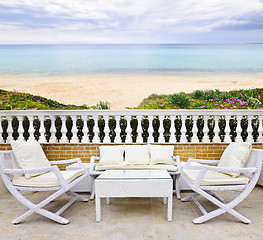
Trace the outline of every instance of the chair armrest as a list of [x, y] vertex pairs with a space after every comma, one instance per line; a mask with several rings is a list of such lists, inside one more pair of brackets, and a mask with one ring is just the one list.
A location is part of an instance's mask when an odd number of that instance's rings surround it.
[[78, 163], [78, 164], [80, 168], [80, 169], [84, 169], [86, 174], [87, 173], [88, 173], [87, 169], [84, 165], [80, 158], [76, 158], [72, 159], [65, 160], [55, 161], [50, 161], [51, 164], [53, 165], [53, 164], [57, 165], [62, 164], [72, 163], [74, 162]]
[[46, 172], [50, 171], [54, 171], [57, 167], [56, 166], [52, 166], [50, 167], [41, 168], [29, 169], [4, 169], [3, 172], [5, 174], [20, 174], [37, 173]]
[[189, 158], [186, 163], [184, 167], [182, 167], [182, 171], [184, 169], [190, 168], [188, 167], [192, 164], [190, 163], [210, 163], [214, 164], [213, 163], [215, 164], [219, 162], [219, 160], [209, 160], [197, 159]]
[[50, 164], [55, 165], [63, 164], [76, 162], [79, 161], [77, 160], [81, 158], [74, 158], [74, 159], [63, 160], [55, 161], [50, 161], [49, 160]]
[[191, 162], [204, 163], [219, 163], [219, 160], [212, 160], [198, 159], [189, 158], [187, 162], [190, 160]]
[[89, 174], [92, 175], [100, 175], [100, 174], [104, 172], [102, 171], [95, 171], [95, 167], [97, 163], [95, 163], [95, 160], [99, 160], [100, 158], [101, 157], [91, 156], [90, 161]]
[[198, 170], [202, 170], [204, 169], [212, 171], [227, 173], [235, 172], [240, 173], [252, 173], [257, 171], [257, 168], [251, 167], [253, 168], [233, 168], [223, 167], [211, 166], [205, 165], [202, 165], [198, 166], [189, 166], [186, 168], [183, 169]]

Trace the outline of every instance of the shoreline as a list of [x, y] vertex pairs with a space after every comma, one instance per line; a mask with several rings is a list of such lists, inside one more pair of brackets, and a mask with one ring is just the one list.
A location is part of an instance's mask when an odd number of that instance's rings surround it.
[[123, 109], [126, 107], [136, 107], [145, 98], [152, 94], [170, 94], [183, 91], [186, 92], [192, 92], [199, 89], [205, 90], [212, 89], [217, 89], [225, 91], [240, 89], [263, 88], [263, 77], [247, 76], [237, 76], [211, 75], [197, 76], [177, 75], [169, 76], [165, 75], [161, 76], [135, 75], [124, 76], [74, 76], [52, 77], [12, 77], [0, 76], [0, 89], [9, 90], [14, 90], [33, 94], [52, 99], [62, 103], [81, 105], [85, 104], [89, 106], [94, 105], [100, 101], [107, 101], [111, 103], [111, 109]]

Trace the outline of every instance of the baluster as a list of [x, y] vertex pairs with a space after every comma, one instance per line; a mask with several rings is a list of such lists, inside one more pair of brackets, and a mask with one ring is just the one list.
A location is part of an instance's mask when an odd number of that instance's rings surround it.
[[83, 123], [83, 127], [82, 131], [83, 131], [82, 143], [87, 143], [89, 142], [88, 135], [88, 130], [87, 123], [88, 117], [89, 116], [86, 115], [82, 116]]
[[[0, 122], [1, 120], [0, 126], [1, 124], [0, 128], [1, 128], [0, 134], [1, 132], [1, 138], [0, 136], [1, 140], [0, 143], [6, 143], [6, 142], [8, 135], [7, 130], [8, 126], [8, 122], [5, 116], [1, 116], [3, 117], [0, 117]], [[2, 127], [3, 121], [5, 121], [7, 125], [3, 127], [3, 125]], [[6, 136], [2, 136], [4, 135], [4, 132]]]
[[171, 133], [170, 137], [170, 141], [168, 142], [172, 143], [176, 143], [175, 130], [175, 126], [174, 122], [176, 118], [176, 116], [170, 116], [171, 124], [170, 133]]
[[23, 120], [23, 116], [19, 116], [17, 117], [18, 119], [19, 124], [18, 127], [18, 131], [19, 137], [18, 135], [18, 140], [22, 140], [23, 142], [24, 139], [23, 134], [24, 130], [22, 124]]
[[121, 131], [120, 126], [120, 116], [115, 116], [116, 123], [116, 127], [115, 130], [116, 136], [114, 142], [117, 143], [121, 143], [121, 139], [120, 134]]
[[225, 130], [225, 135], [224, 142], [228, 142], [227, 143], [231, 142], [230, 131], [231, 131], [230, 126], [230, 122], [231, 116], [225, 116], [226, 125]]
[[259, 124], [258, 132], [259, 134], [258, 138], [258, 142], [262, 142], [263, 140], [263, 116], [258, 116]]
[[164, 120], [165, 116], [161, 115], [159, 115], [160, 126], [159, 129], [159, 137], [158, 141], [159, 143], [163, 143], [165, 142], [164, 133]]
[[5, 142], [2, 136], [4, 131], [1, 125], [2, 125], [2, 121], [6, 118], [2, 116], [0, 118], [0, 140], [1, 138], [0, 143], [4, 143]]
[[29, 130], [28, 128], [29, 135], [29, 139], [27, 140], [31, 141], [34, 141], [35, 140], [34, 133], [34, 129], [33, 124], [34, 116], [30, 115], [29, 117], [28, 115], [29, 125]]
[[44, 123], [45, 118], [42, 114], [42, 116], [39, 116], [40, 126], [39, 131], [40, 133], [39, 142], [43, 143], [46, 142], [45, 136], [45, 132]]
[[109, 121], [109, 117], [110, 116], [106, 115], [102, 118], [104, 118], [105, 124], [104, 130], [105, 136], [103, 141], [104, 143], [108, 143], [112, 142], [110, 140], [109, 132], [110, 134]]
[[210, 142], [208, 134], [209, 130], [208, 126], [208, 122], [209, 116], [204, 116], [204, 126], [203, 130], [204, 136], [202, 140], [202, 142], [206, 142], [204, 143]]
[[254, 142], [252, 134], [253, 130], [252, 125], [252, 118], [253, 120], [254, 116], [247, 116], [248, 123], [248, 127], [247, 130], [248, 136], [246, 140], [246, 142]]
[[50, 134], [51, 132], [50, 143], [53, 143], [58, 142], [56, 137], [55, 135], [56, 131], [55, 122], [56, 116], [52, 115], [50, 117], [51, 123]]
[[12, 117], [11, 116], [7, 116], [6, 118], [8, 122], [7, 133], [8, 133], [7, 142], [11, 142], [9, 141], [13, 139], [12, 135], [13, 131], [12, 124]]
[[99, 143], [100, 141], [99, 136], [99, 132], [98, 121], [99, 117], [95, 115], [94, 117], [93, 115], [94, 123], [94, 127], [93, 131], [94, 133], [94, 137], [92, 142], [95, 143]]
[[129, 115], [124, 118], [127, 120], [127, 125], [126, 132], [127, 134], [125, 143], [126, 142], [127, 143], [131, 143], [132, 142], [131, 131], [132, 131], [130, 123], [131, 121], [131, 115], [130, 117]]
[[69, 141], [66, 135], [67, 131], [66, 125], [66, 121], [67, 117], [65, 116], [61, 116], [62, 125], [61, 130], [62, 136], [60, 140], [61, 143], [64, 143], [69, 142]]
[[193, 126], [192, 130], [193, 136], [191, 140], [191, 142], [199, 142], [198, 136], [197, 135], [198, 129], [197, 125], [197, 121], [199, 117], [200, 116], [195, 115], [193, 117], [192, 115], [193, 122]]
[[137, 143], [141, 143], [143, 142], [142, 133], [142, 125], [141, 127], [142, 121], [142, 116], [140, 115], [138, 116], [137, 117], [138, 124], [137, 131], [137, 135], [138, 133], [136, 141]]
[[72, 117], [71, 115], [72, 123], [72, 130], [71, 128], [72, 135], [71, 142], [73, 143], [77, 143], [78, 141], [77, 133], [78, 131], [77, 126], [76, 122], [77, 124], [77, 117], [78, 116], [74, 115]]
[[186, 131], [187, 131], [186, 126], [186, 122], [187, 116], [181, 116], [182, 123], [181, 134], [182, 134], [181, 137], [180, 142], [185, 143], [187, 142]]
[[219, 122], [220, 116], [214, 116], [213, 118], [215, 122], [214, 133], [215, 135], [213, 139], [213, 142], [221, 142], [219, 135], [220, 130], [219, 126]]
[[243, 142], [241, 135], [242, 130], [241, 126], [241, 122], [242, 116], [238, 115], [237, 117], [236, 115], [237, 122], [237, 126], [236, 131], [237, 135], [236, 138], [236, 142]]
[[154, 116], [148, 116], [149, 122], [149, 126], [148, 131], [149, 135], [148, 139], [148, 143], [153, 143], [154, 142], [153, 133], [154, 131], [153, 126], [153, 122]]

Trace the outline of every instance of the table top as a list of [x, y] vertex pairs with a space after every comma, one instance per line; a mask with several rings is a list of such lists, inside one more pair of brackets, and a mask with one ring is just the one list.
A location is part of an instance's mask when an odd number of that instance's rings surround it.
[[171, 179], [171, 177], [167, 170], [106, 170], [106, 171], [96, 178], [96, 180], [110, 180], [129, 179]]

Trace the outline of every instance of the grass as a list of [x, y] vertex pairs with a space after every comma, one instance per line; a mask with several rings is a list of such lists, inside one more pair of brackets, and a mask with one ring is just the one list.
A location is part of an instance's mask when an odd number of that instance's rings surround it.
[[141, 102], [137, 108], [140, 109], [234, 109], [263, 109], [263, 88], [258, 89], [245, 89], [231, 91], [209, 90], [197, 90], [191, 93], [177, 93], [169, 95], [161, 95], [153, 94], [148, 97]]
[[87, 105], [83, 105], [79, 106], [72, 104], [65, 104], [43, 97], [27, 93], [23, 93], [15, 91], [11, 91], [1, 90], [0, 88], [0, 110], [75, 110], [86, 109], [95, 108], [102, 107], [99, 109], [105, 109], [110, 107], [111, 106], [107, 103], [100, 102], [94, 106], [88, 107]]

